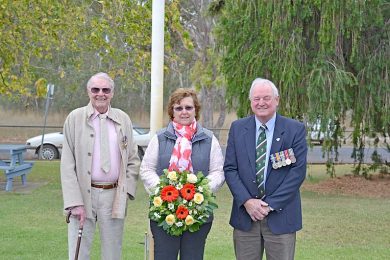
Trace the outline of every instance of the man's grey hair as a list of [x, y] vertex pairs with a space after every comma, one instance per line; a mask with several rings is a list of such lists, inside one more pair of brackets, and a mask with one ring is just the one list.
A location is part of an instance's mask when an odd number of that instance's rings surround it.
[[277, 97], [279, 96], [278, 90], [274, 83], [272, 81], [265, 79], [261, 78], [257, 78], [252, 82], [251, 87], [249, 93], [249, 99], [251, 99], [253, 90], [255, 86], [255, 85], [260, 84], [266, 84], [270, 86], [271, 86], [274, 96]]
[[100, 72], [95, 74], [88, 80], [87, 84], [87, 88], [90, 89], [92, 87], [93, 83], [93, 81], [97, 78], [105, 80], [108, 82], [112, 90], [114, 89], [115, 85], [114, 81], [111, 78], [108, 74], [103, 72]]

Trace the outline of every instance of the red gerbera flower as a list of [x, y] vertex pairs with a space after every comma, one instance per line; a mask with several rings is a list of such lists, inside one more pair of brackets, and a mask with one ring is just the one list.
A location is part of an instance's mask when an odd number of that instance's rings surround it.
[[191, 201], [189, 200], [193, 199], [195, 192], [195, 186], [192, 184], [188, 183], [183, 186], [183, 188], [179, 191], [181, 192], [181, 196], [188, 201]]
[[176, 215], [178, 219], [185, 219], [188, 215], [189, 211], [188, 210], [184, 205], [180, 205], [176, 211]]
[[169, 186], [165, 186], [161, 191], [161, 198], [165, 201], [171, 202], [176, 200], [177, 199], [179, 195], [179, 191], [173, 186], [171, 185], [167, 185]]

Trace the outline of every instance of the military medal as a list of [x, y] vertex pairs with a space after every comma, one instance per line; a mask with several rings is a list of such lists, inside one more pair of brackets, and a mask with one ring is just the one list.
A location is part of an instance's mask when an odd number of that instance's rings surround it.
[[281, 159], [278, 152], [276, 154], [275, 152], [276, 159], [277, 163], [276, 161], [277, 167], [278, 168], [282, 167], [282, 164]]
[[284, 154], [286, 159], [286, 164], [289, 165], [292, 163], [289, 157], [288, 150], [284, 150]]
[[296, 159], [292, 148], [291, 148], [289, 149], [288, 150], [289, 156], [290, 158], [292, 163], [295, 163], [296, 161]]
[[125, 135], [122, 139], [122, 149], [126, 149], [128, 145], [127, 135], [126, 137]]
[[277, 164], [275, 160], [275, 156], [272, 154], [270, 155], [272, 163], [272, 167], [273, 169], [277, 169], [278, 168]]
[[280, 152], [279, 153], [281, 160], [282, 166], [286, 166], [287, 165], [286, 160], [284, 154], [284, 152], [282, 151]]

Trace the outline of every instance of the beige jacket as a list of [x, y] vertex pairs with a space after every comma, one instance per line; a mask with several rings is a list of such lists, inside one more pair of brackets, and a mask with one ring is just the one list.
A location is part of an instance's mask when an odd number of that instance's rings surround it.
[[[92, 156], [95, 134], [91, 123], [89, 120], [94, 111], [91, 102], [87, 106], [75, 109], [68, 116], [65, 121], [63, 131], [64, 137], [61, 160], [61, 180], [64, 204], [64, 209], [80, 205], [84, 205], [88, 219], [92, 217], [91, 186], [91, 174]], [[127, 114], [118, 109], [110, 108], [107, 116], [114, 121], [118, 137], [118, 144], [120, 145], [121, 165], [116, 196], [113, 203], [112, 218], [124, 218], [126, 214], [126, 210], [128, 194], [134, 199], [135, 194], [140, 162], [137, 152], [137, 146], [133, 140], [132, 127], [131, 121]]]

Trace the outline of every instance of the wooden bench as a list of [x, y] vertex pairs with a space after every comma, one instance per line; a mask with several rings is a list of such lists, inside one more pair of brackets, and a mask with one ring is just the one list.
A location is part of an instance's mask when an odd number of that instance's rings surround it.
[[10, 159], [9, 161], [0, 160], [0, 170], [4, 170], [7, 181], [6, 186], [6, 191], [12, 191], [13, 183], [13, 179], [16, 177], [21, 176], [22, 184], [24, 187], [27, 183], [26, 175], [31, 171], [34, 162], [25, 162], [23, 156], [26, 151], [26, 147], [23, 145], [12, 145], [0, 144], [0, 153], [9, 153]]

